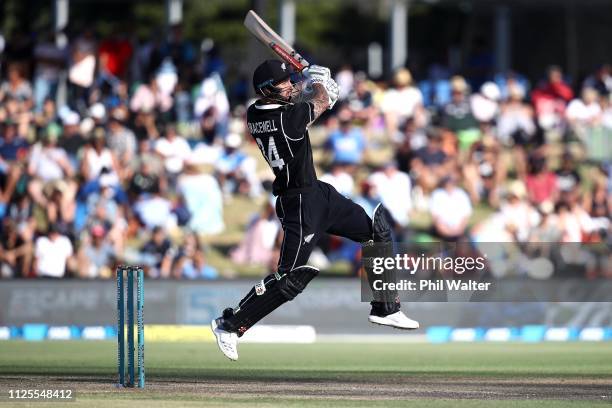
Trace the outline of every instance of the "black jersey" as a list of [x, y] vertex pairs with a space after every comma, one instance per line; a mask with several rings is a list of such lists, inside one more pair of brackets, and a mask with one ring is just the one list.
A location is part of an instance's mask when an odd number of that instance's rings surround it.
[[307, 102], [286, 105], [276, 104], [264, 104], [256, 102], [247, 109], [247, 123], [249, 131], [276, 176], [273, 186], [273, 194], [278, 195], [291, 190], [313, 187], [316, 177], [312, 156], [312, 151], [307, 128], [315, 120], [313, 103]]

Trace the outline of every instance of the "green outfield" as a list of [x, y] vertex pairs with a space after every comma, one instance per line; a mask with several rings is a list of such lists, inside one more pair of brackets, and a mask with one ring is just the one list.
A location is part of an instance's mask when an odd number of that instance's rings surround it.
[[[241, 344], [239, 361], [233, 363], [223, 357], [212, 343], [147, 343], [146, 348], [146, 365], [147, 385], [145, 390], [115, 388], [116, 376], [116, 348], [113, 342], [76, 341], [72, 342], [33, 342], [1, 341], [0, 346], [0, 405], [26, 406], [8, 399], [8, 389], [75, 389], [77, 401], [66, 406], [130, 407], [177, 406], [304, 406], [389, 407], [400, 406], [423, 407], [572, 407], [605, 406], [612, 403], [612, 345], [605, 343], [485, 344], [447, 344], [439, 345], [404, 343], [349, 344], [323, 343], [304, 345]], [[59, 406], [37, 402], [31, 406]]]

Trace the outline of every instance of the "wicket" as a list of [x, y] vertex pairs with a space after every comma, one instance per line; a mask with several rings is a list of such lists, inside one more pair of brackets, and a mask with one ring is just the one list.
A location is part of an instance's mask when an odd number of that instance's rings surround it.
[[[118, 312], [117, 316], [118, 366], [118, 376], [119, 386], [128, 387], [135, 387], [135, 382], [134, 353], [135, 349], [134, 344], [134, 275], [136, 272], [136, 298], [138, 343], [137, 361], [138, 369], [138, 387], [143, 389], [145, 384], [144, 361], [144, 273], [142, 268], [138, 266], [119, 266], [116, 271], [117, 275], [117, 304]], [[127, 383], [125, 380], [125, 366], [124, 362], [125, 354], [125, 318], [124, 307], [127, 302], [127, 338], [128, 376]], [[127, 279], [127, 291], [125, 295], [127, 297], [124, 302], [124, 280]]]

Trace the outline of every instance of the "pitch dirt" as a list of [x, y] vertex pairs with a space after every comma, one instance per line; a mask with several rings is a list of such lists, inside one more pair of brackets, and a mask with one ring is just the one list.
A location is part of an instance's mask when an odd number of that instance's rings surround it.
[[40, 343], [0, 342], [0, 405], [15, 403], [6, 398], [9, 389], [75, 389], [76, 406], [187, 406], [193, 404], [199, 406], [390, 406], [456, 407], [505, 406], [546, 407], [609, 405], [612, 401], [612, 347], [606, 344], [581, 343], [567, 344], [455, 344], [439, 345], [417, 344], [381, 344], [241, 345], [241, 359], [234, 364], [220, 355], [213, 344], [153, 343], [147, 346], [147, 382], [145, 390], [116, 388], [114, 343], [108, 342], [46, 342]]

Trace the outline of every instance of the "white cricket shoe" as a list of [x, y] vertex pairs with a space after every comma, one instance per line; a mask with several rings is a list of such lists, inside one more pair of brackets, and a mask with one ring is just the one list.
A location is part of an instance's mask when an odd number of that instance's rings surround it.
[[233, 361], [238, 360], [238, 356], [237, 347], [238, 338], [237, 334], [223, 330], [219, 328], [215, 319], [211, 320], [211, 327], [212, 331], [216, 338], [218, 346], [222, 353], [228, 358]]
[[383, 317], [374, 315], [369, 315], [368, 319], [371, 323], [380, 325], [393, 327], [398, 329], [411, 330], [420, 328], [418, 322], [407, 317], [401, 310], [397, 312]]

